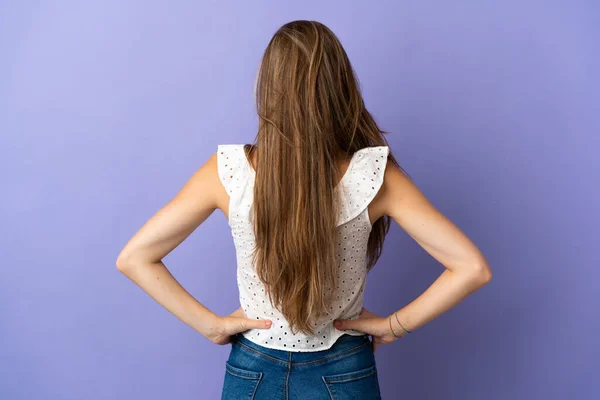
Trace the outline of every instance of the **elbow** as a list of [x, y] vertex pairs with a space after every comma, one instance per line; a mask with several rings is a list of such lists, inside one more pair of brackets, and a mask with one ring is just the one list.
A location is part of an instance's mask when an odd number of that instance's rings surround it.
[[480, 286], [483, 286], [491, 281], [492, 277], [492, 272], [490, 267], [487, 262], [483, 262], [478, 264], [474, 269], [473, 276], [476, 281], [479, 282]]
[[488, 262], [481, 254], [480, 254], [454, 268], [446, 267], [466, 281], [468, 281], [470, 285], [480, 287], [490, 282], [492, 278], [492, 272]]
[[136, 252], [134, 253], [130, 251], [124, 252], [122, 251], [117, 258], [116, 263], [116, 268], [120, 271], [127, 275], [130, 272], [138, 269], [145, 265], [153, 264], [157, 262], [153, 261], [149, 261], [149, 259], [143, 257]]
[[123, 253], [121, 253], [117, 258], [116, 263], [116, 267], [118, 271], [124, 272], [130, 269], [132, 264], [131, 259], [132, 258]]

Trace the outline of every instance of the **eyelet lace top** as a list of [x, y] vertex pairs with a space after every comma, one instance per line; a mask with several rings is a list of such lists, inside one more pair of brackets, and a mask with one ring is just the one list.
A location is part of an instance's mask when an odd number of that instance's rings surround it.
[[339, 286], [333, 289], [337, 294], [335, 301], [330, 306], [330, 316], [324, 315], [315, 325], [315, 335], [308, 336], [299, 332], [292, 334], [284, 316], [270, 303], [264, 287], [251, 264], [251, 251], [254, 245], [254, 235], [251, 221], [255, 172], [245, 155], [244, 144], [220, 144], [218, 148], [218, 171], [220, 179], [230, 198], [228, 223], [231, 228], [237, 258], [237, 279], [240, 303], [247, 317], [254, 319], [269, 319], [273, 321], [270, 329], [251, 329], [242, 333], [246, 338], [264, 347], [289, 351], [318, 351], [328, 349], [342, 334], [360, 335], [364, 333], [352, 330], [340, 331], [331, 324], [334, 319], [357, 319], [362, 307], [367, 274], [367, 243], [372, 228], [368, 214], [368, 206], [382, 185], [389, 150], [388, 146], [366, 147], [355, 152], [344, 175], [335, 188], [341, 206], [337, 221], [339, 276]]

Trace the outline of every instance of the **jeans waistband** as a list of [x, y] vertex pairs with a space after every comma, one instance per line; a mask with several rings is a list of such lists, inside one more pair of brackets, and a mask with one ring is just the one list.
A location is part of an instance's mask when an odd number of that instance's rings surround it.
[[289, 362], [297, 364], [307, 364], [317, 362], [351, 352], [368, 345], [372, 348], [372, 342], [367, 334], [361, 335], [351, 335], [346, 333], [339, 337], [333, 345], [328, 349], [308, 352], [294, 351], [288, 351], [264, 347], [250, 340], [240, 333], [235, 336], [233, 345], [240, 345], [264, 357], [272, 359], [275, 361], [285, 362]]

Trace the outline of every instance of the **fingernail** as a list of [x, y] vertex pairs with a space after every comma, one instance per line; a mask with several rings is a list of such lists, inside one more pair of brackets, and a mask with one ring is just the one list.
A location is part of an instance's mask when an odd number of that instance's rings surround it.
[[265, 326], [269, 326], [271, 323], [271, 321], [265, 321]]

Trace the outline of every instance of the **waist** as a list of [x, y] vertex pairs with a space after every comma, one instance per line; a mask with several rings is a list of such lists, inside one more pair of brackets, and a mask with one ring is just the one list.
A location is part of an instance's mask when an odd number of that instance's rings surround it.
[[240, 346], [258, 355], [277, 361], [299, 363], [311, 363], [325, 359], [333, 358], [339, 355], [347, 353], [368, 346], [372, 348], [372, 343], [369, 335], [363, 333], [355, 334], [342, 333], [329, 348], [313, 351], [304, 351], [284, 350], [262, 346], [245, 337], [243, 333], [238, 333], [234, 338], [232, 346]]

